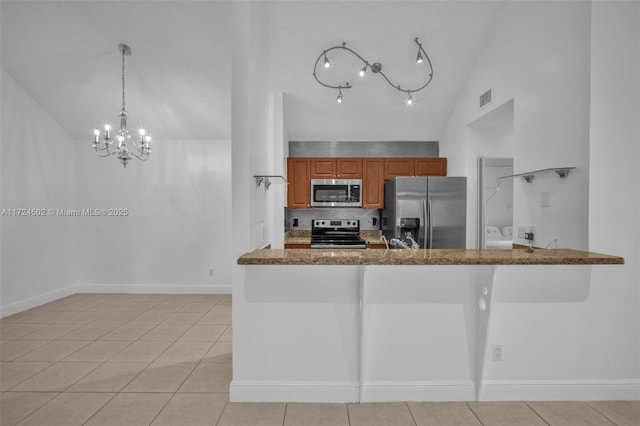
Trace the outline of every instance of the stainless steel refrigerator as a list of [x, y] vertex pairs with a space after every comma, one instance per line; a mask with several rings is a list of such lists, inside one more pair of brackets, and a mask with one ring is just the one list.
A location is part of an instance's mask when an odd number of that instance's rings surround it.
[[396, 238], [405, 239], [409, 235], [419, 244], [420, 248], [466, 248], [466, 221], [467, 177], [397, 177], [384, 183], [385, 208], [381, 212], [381, 226], [383, 235], [389, 240]]

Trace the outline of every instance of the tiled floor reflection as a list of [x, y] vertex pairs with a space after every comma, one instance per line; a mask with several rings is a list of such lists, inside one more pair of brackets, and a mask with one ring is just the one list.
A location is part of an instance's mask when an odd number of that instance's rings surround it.
[[597, 425], [640, 426], [640, 401], [556, 402], [492, 402], [331, 404], [285, 403], [228, 403], [228, 390], [232, 375], [231, 298], [227, 295], [170, 295], [76, 294], [0, 320], [0, 422], [1, 426], [22, 425], [63, 426], [84, 425], [107, 425], [130, 426], [138, 425], [299, 426], [401, 426], [444, 426]]

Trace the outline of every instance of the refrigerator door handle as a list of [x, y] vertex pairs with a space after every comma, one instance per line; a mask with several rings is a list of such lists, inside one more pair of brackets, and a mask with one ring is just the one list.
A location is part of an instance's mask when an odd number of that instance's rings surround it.
[[432, 249], [433, 243], [433, 233], [432, 212], [432, 201], [430, 198], [428, 201], [428, 208], [427, 213], [428, 217], [429, 235], [429, 241], [428, 248]]
[[427, 209], [426, 200], [422, 200], [422, 217], [423, 223], [422, 227], [423, 231], [423, 238], [422, 238], [424, 249], [429, 248], [428, 245], [428, 227], [429, 221]]

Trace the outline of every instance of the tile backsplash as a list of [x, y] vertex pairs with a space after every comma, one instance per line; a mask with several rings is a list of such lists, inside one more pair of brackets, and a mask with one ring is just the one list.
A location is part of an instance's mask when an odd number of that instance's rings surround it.
[[285, 230], [311, 230], [312, 222], [313, 219], [360, 219], [360, 230], [380, 230], [380, 211], [375, 209], [349, 208], [313, 208], [311, 209], [286, 209], [285, 214]]

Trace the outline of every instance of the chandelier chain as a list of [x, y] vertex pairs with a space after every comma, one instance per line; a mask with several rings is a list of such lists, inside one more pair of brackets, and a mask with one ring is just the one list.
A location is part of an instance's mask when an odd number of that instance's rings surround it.
[[122, 111], [125, 111], [125, 57], [124, 59], [125, 54], [125, 50], [123, 48], [122, 50]]

